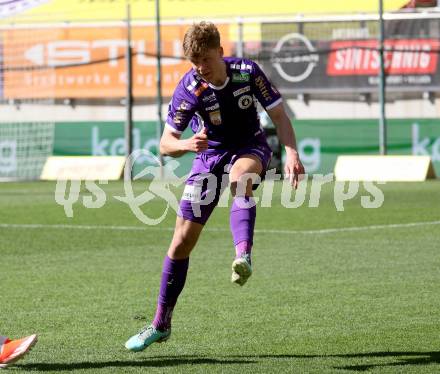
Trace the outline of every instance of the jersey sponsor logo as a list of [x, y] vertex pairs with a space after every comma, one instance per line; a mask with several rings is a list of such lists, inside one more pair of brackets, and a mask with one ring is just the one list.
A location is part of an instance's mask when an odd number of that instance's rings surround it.
[[240, 95], [251, 90], [250, 86], [246, 86], [233, 92], [233, 96], [235, 97]]
[[230, 64], [231, 69], [244, 70], [252, 70], [252, 66], [250, 64], [246, 64], [242, 63], [244, 64]]
[[244, 95], [239, 98], [238, 105], [241, 109], [246, 109], [250, 107], [252, 105], [253, 101], [252, 97], [249, 95]]
[[200, 202], [201, 200], [201, 186], [187, 185], [186, 185], [182, 196], [182, 200], [184, 200], [192, 202]]
[[232, 76], [232, 82], [249, 82], [250, 80], [250, 74], [248, 73], [233, 73]]
[[215, 101], [216, 99], [215, 93], [212, 93], [212, 94], [202, 97], [202, 101], [205, 102]]
[[219, 109], [220, 106], [219, 103], [217, 103], [211, 106], [207, 107], [206, 106], [206, 111], [212, 111], [218, 109]]
[[195, 80], [193, 81], [186, 87], [188, 91], [192, 91], [195, 87], [197, 85], [197, 81]]
[[217, 110], [213, 112], [209, 112], [209, 114], [210, 120], [213, 125], [220, 125], [222, 122], [220, 110]]
[[262, 76], [258, 76], [255, 80], [256, 85], [260, 91], [260, 92], [263, 97], [265, 101], [271, 101], [272, 99], [272, 97], [267, 87], [264, 79]]

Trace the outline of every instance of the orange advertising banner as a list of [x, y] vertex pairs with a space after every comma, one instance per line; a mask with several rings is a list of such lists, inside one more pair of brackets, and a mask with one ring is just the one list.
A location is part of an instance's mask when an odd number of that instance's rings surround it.
[[[3, 57], [3, 97], [7, 99], [51, 98], [59, 99], [66, 98], [86, 99], [91, 98], [121, 98], [126, 96], [126, 63], [127, 31], [124, 26], [105, 26], [99, 27], [68, 27], [21, 29], [7, 29], [2, 31]], [[150, 25], [132, 27], [133, 71], [133, 93], [135, 97], [155, 97], [157, 93], [157, 69], [155, 27]], [[164, 25], [161, 32], [162, 40], [162, 84], [163, 96], [170, 96], [183, 74], [190, 68], [190, 64], [182, 59], [182, 40], [188, 25]], [[228, 25], [218, 25], [226, 55], [230, 53]]]

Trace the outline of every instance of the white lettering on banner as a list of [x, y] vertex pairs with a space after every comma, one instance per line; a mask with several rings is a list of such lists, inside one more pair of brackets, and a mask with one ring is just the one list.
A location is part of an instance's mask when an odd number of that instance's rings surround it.
[[[125, 155], [125, 140], [122, 136], [111, 141], [108, 139], [100, 139], [99, 126], [93, 126], [91, 139], [92, 143], [92, 155], [97, 156], [105, 156], [110, 155], [114, 156], [121, 155]], [[141, 133], [139, 129], [133, 129], [132, 135], [133, 137], [133, 150], [138, 150], [143, 149], [147, 151], [143, 153], [135, 159], [136, 163], [154, 163], [155, 159], [151, 158], [149, 155], [154, 153], [158, 148], [158, 143], [157, 139], [153, 138], [148, 139], [142, 146], [141, 141]]]
[[[428, 147], [430, 144], [430, 138], [426, 137], [420, 140], [420, 125], [417, 123], [412, 123], [412, 155], [430, 155]], [[431, 155], [432, 161], [440, 161], [440, 137], [437, 137], [432, 143]]]
[[342, 71], [340, 70], [365, 69], [377, 69], [379, 66], [379, 54], [375, 51], [359, 49], [348, 49], [344, 50], [339, 50], [335, 52], [336, 60], [334, 66], [335, 70]]
[[17, 144], [16, 140], [7, 140], [3, 141], [0, 141], [0, 173], [7, 173], [14, 172], [17, 168]]
[[345, 39], [367, 39], [369, 36], [369, 29], [365, 27], [361, 28], [343, 28], [333, 29], [332, 34], [332, 39], [338, 40]]
[[[386, 78], [386, 84], [389, 85], [405, 84], [416, 85], [426, 85], [432, 83], [432, 77], [429, 75], [387, 75]], [[371, 85], [379, 85], [379, 77], [375, 76], [368, 76], [368, 83]]]
[[99, 139], [99, 128], [95, 125], [92, 129], [92, 155], [97, 156], [102, 156], [107, 155], [107, 153], [105, 149], [108, 145], [109, 144], [109, 140], [104, 138], [101, 142]]
[[411, 68], [416, 69], [418, 68], [425, 69], [429, 67], [431, 59], [430, 58], [430, 53], [429, 53], [431, 49], [429, 45], [423, 45], [421, 46], [406, 46], [402, 48], [406, 51], [397, 51], [391, 54], [391, 58], [388, 62], [387, 67], [391, 66], [392, 69], [405, 68]]
[[127, 44], [125, 40], [96, 40], [90, 43], [89, 52], [91, 55], [91, 50], [96, 49], [100, 49], [107, 48], [108, 50], [109, 66], [113, 67], [118, 66], [119, 62], [116, 58], [117, 58], [119, 54], [123, 54]]
[[[385, 68], [398, 69], [427, 69], [430, 65], [430, 46], [409, 46], [401, 48], [404, 50], [402, 51], [386, 52]], [[350, 49], [335, 51], [336, 61], [334, 66], [336, 70], [352, 70], [356, 69], [360, 70], [377, 69], [379, 66], [379, 53], [376, 51], [361, 49], [354, 47]]]
[[[385, 69], [389, 75], [394, 74], [436, 74], [439, 57], [431, 51], [438, 49], [438, 41], [434, 39], [400, 39], [398, 40], [388, 40], [385, 45], [384, 58]], [[373, 40], [352, 40], [348, 41], [336, 41], [331, 43], [331, 49], [335, 51], [330, 53], [327, 65], [327, 74], [330, 76], [347, 75], [366, 75], [370, 76], [376, 74], [380, 64], [380, 56], [377, 50], [377, 41]]]
[[321, 144], [319, 138], [305, 138], [298, 143], [298, 150], [301, 159], [307, 171], [307, 172], [311, 173], [318, 170], [320, 166], [321, 162]]
[[110, 76], [107, 74], [93, 73], [89, 74], [73, 75], [58, 75], [55, 73], [36, 75], [32, 73], [25, 73], [24, 77], [24, 81], [27, 86], [31, 86], [52, 87], [56, 85], [67, 86], [71, 85], [94, 84], [102, 86], [103, 85], [109, 85], [111, 82]]
[[[100, 58], [105, 59], [109, 59], [108, 64], [111, 67], [117, 67], [120, 63], [125, 64], [124, 59], [116, 59], [125, 54], [126, 41], [122, 39], [103, 39], [94, 41], [72, 40], [60, 40], [37, 44], [30, 47], [24, 53], [24, 57], [36, 65], [60, 66], [74, 64], [86, 64], [92, 62], [96, 57], [91, 56], [98, 50], [106, 49], [106, 53]], [[149, 57], [145, 56], [147, 49], [147, 40], [139, 40], [131, 42], [133, 47], [137, 53], [135, 59], [138, 65], [147, 66], [156, 66], [157, 62], [155, 57]], [[178, 57], [182, 57], [182, 53], [179, 40], [172, 40], [172, 46], [173, 50], [172, 55], [178, 58], [163, 58], [161, 61], [163, 65], [177, 65], [182, 62]]]
[[[139, 41], [137, 41], [135, 47], [137, 48], [137, 52], [140, 52], [137, 56], [137, 64], [145, 66], [157, 66], [157, 58], [152, 56], [148, 57], [144, 55], [147, 52], [146, 43], [143, 39]], [[170, 58], [165, 57], [161, 59], [161, 65], [176, 65], [182, 62], [179, 58], [183, 56], [182, 49], [181, 41], [175, 38], [172, 42], [172, 50], [171, 55], [178, 58]]]

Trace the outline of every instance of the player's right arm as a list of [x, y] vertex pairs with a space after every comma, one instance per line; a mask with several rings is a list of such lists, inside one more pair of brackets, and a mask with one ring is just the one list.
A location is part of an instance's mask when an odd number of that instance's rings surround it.
[[198, 103], [196, 98], [188, 91], [188, 87], [194, 87], [195, 81], [182, 79], [176, 88], [169, 106], [167, 119], [160, 143], [160, 152], [164, 155], [168, 155], [172, 157], [179, 157], [188, 152], [202, 152], [208, 148], [208, 141], [206, 131], [203, 131], [194, 135], [188, 139], [181, 139], [181, 135], [188, 125], [198, 109]]
[[162, 135], [160, 143], [160, 150], [161, 154], [166, 155], [173, 157], [179, 157], [188, 152], [200, 152], [205, 151], [208, 147], [208, 139], [205, 128], [201, 133], [198, 133], [187, 139], [181, 139], [181, 134], [176, 133], [167, 127], [166, 127]]

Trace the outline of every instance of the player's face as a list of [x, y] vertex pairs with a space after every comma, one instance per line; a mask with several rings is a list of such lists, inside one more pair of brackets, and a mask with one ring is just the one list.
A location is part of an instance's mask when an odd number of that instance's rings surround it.
[[194, 70], [207, 81], [214, 83], [222, 78], [224, 74], [224, 70], [223, 51], [222, 47], [210, 49], [203, 55], [199, 57], [190, 59], [191, 64]]

